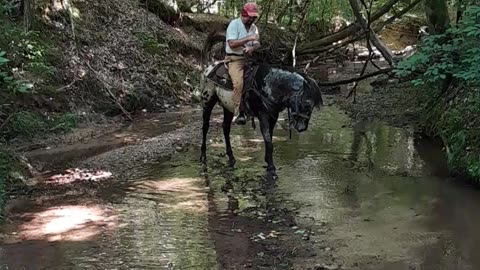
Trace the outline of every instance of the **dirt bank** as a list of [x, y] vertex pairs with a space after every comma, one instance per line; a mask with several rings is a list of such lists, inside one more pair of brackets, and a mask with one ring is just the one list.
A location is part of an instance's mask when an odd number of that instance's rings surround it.
[[[420, 125], [419, 117], [422, 107], [420, 103], [418, 89], [413, 88], [410, 82], [400, 82], [396, 79], [385, 76], [381, 76], [374, 78], [365, 80], [360, 82], [357, 89], [354, 103], [353, 95], [347, 100], [346, 98], [355, 84], [344, 85], [337, 89], [334, 96], [335, 103], [339, 105], [353, 119], [357, 121], [373, 121], [377, 120], [385, 122], [390, 125], [399, 127], [416, 126]], [[348, 63], [345, 69], [349, 70], [348, 78], [360, 72], [363, 65]], [[343, 74], [338, 76], [332, 76], [336, 80], [340, 79], [348, 75]], [[374, 71], [374, 67], [370, 68]]]

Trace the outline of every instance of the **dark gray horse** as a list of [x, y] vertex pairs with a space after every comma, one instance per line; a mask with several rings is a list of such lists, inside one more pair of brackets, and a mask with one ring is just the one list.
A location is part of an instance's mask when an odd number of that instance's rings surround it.
[[[276, 169], [273, 162], [273, 149], [272, 136], [280, 111], [288, 110], [290, 128], [294, 128], [299, 132], [307, 131], [310, 118], [314, 108], [323, 105], [321, 91], [315, 81], [304, 74], [291, 68], [280, 68], [261, 63], [254, 63], [246, 67], [247, 71], [252, 71], [251, 83], [245, 82], [247, 90], [244, 92], [243, 103], [250, 116], [258, 118], [262, 135], [265, 143], [265, 158], [267, 172], [275, 174]], [[206, 165], [206, 140], [210, 122], [211, 113], [214, 107], [218, 102], [224, 108], [223, 128], [229, 165], [233, 167], [235, 163], [230, 141], [230, 132], [233, 116], [233, 108], [231, 84], [228, 77], [221, 80], [212, 80], [213, 74], [224, 68], [221, 60], [207, 67], [201, 80], [201, 88], [197, 96], [202, 99], [203, 113], [203, 135], [200, 161]]]

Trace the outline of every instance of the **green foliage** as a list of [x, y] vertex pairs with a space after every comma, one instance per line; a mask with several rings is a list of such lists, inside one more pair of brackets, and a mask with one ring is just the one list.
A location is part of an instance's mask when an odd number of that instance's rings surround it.
[[346, 25], [346, 20], [351, 20], [353, 17], [350, 6], [348, 1], [329, 0], [318, 0], [316, 1], [311, 1], [306, 15], [306, 19], [305, 23], [307, 32], [315, 33], [324, 35], [332, 30], [335, 23], [338, 23], [343, 20]]
[[1, 2], [0, 0], [0, 15], [8, 15], [8, 16], [12, 15], [17, 8], [14, 4], [13, 2], [9, 1], [2, 0]]
[[478, 126], [480, 123], [479, 119], [480, 111], [480, 89], [476, 88], [472, 88], [461, 92], [454, 98], [447, 103], [445, 100], [441, 103], [436, 104], [433, 108], [434, 124], [431, 124], [433, 133], [443, 137], [448, 146], [447, 158], [452, 172], [460, 172], [464, 171], [471, 177], [475, 179], [480, 179], [480, 157], [479, 153], [480, 141]]
[[12, 115], [11, 120], [6, 125], [0, 134], [2, 136], [8, 139], [9, 138], [17, 137], [30, 138], [40, 133], [57, 132], [65, 133], [70, 131], [78, 125], [78, 117], [74, 114], [69, 113], [55, 116], [46, 117], [34, 112], [26, 111], [20, 111]]
[[137, 35], [137, 37], [142, 41], [144, 49], [149, 53], [152, 54], [165, 54], [168, 47], [168, 45], [159, 43], [159, 41], [154, 37], [148, 33], [143, 32], [139, 32], [135, 34]]
[[5, 204], [8, 191], [13, 184], [13, 179], [12, 174], [18, 174], [19, 171], [21, 171], [18, 160], [14, 157], [13, 153], [7, 150], [0, 148], [0, 220], [4, 219], [3, 218], [2, 214]]
[[62, 132], [68, 132], [72, 130], [73, 128], [77, 127], [79, 120], [77, 116], [77, 115], [70, 113], [66, 113], [59, 116], [53, 118], [46, 122], [49, 124], [49, 131]]
[[1, 51], [0, 52], [0, 86], [2, 83], [5, 84], [11, 81], [12, 79], [5, 70], [6, 69], [6, 65], [10, 60], [4, 57], [6, 53], [7, 52]]
[[51, 64], [55, 58], [54, 50], [48, 45], [49, 41], [38, 31], [31, 31], [27, 32], [23, 31], [21, 24], [0, 12], [0, 126], [2, 127], [0, 131], [0, 140], [6, 140], [18, 137], [30, 137], [34, 134], [38, 134], [42, 132], [60, 132], [68, 131], [77, 124], [76, 116], [68, 115], [63, 115], [59, 117], [49, 118], [33, 112], [18, 110], [18, 104], [15, 102], [20, 95], [30, 97], [37, 95], [43, 91], [51, 88], [51, 83], [54, 79], [55, 75], [55, 70]]
[[40, 37], [40, 32], [32, 31], [24, 32], [20, 26], [6, 18], [0, 16], [0, 54], [3, 54], [0, 57], [0, 89], [7, 89], [11, 94], [26, 93], [35, 90], [36, 86], [40, 85], [45, 81], [53, 77], [55, 73], [55, 69], [49, 64], [49, 59], [52, 51]]
[[20, 111], [22, 112], [18, 112], [12, 117], [11, 124], [12, 131], [13, 133], [29, 137], [36, 133], [36, 132], [40, 132], [46, 129], [45, 124], [41, 116], [35, 113], [24, 111]]
[[11, 76], [9, 74], [8, 67], [7, 63], [11, 61], [3, 56], [5, 56], [6, 52], [2, 51], [0, 51], [0, 89], [4, 88], [10, 90], [11, 94], [21, 93], [25, 93], [29, 91], [29, 90], [33, 88], [33, 84], [25, 80], [19, 79], [15, 79]]
[[[462, 172], [474, 179], [480, 180], [480, 132], [478, 128], [480, 121], [480, 6], [469, 6], [463, 15], [462, 19], [456, 27], [451, 27], [443, 34], [430, 36], [424, 39], [418, 47], [418, 52], [409, 58], [399, 63], [395, 71], [398, 76], [416, 76], [412, 81], [414, 85], [421, 86], [423, 90], [420, 98], [424, 100], [425, 108], [424, 121], [427, 131], [433, 135], [440, 136], [448, 148], [448, 160], [451, 171], [455, 173]], [[440, 86], [447, 78], [451, 78], [451, 86], [447, 89]]]
[[427, 84], [431, 84], [439, 82], [450, 76], [460, 81], [461, 83], [478, 85], [480, 82], [480, 49], [479, 45], [480, 39], [480, 6], [471, 6], [466, 10], [463, 18], [457, 27], [453, 27], [448, 29], [445, 34], [437, 35], [433, 35], [426, 38], [419, 44], [418, 52], [404, 61], [400, 62], [395, 71], [398, 76], [408, 76], [414, 73], [419, 73], [423, 75], [412, 82], [416, 85]]

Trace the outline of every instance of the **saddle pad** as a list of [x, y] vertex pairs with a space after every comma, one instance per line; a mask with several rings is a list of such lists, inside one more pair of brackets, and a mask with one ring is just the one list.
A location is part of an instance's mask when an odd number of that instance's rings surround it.
[[234, 90], [233, 89], [233, 85], [227, 70], [225, 66], [224, 62], [221, 62], [215, 66], [211, 72], [207, 76], [207, 78], [211, 80], [218, 85], [230, 91]]
[[[233, 85], [228, 72], [223, 61], [218, 63], [206, 77], [216, 84], [226, 89], [226, 90], [233, 91]], [[252, 85], [255, 72], [256, 74], [257, 67], [253, 66], [246, 65], [244, 72], [244, 88], [249, 90]]]

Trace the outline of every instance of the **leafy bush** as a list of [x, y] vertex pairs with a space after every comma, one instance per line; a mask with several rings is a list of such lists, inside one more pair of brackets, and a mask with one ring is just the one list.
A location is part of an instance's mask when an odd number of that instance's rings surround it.
[[[441, 137], [447, 147], [447, 154], [450, 170], [455, 173], [464, 173], [480, 182], [480, 132], [478, 128], [480, 121], [480, 6], [469, 6], [465, 12], [462, 19], [457, 26], [449, 29], [442, 35], [434, 35], [427, 37], [419, 44], [417, 52], [409, 58], [399, 63], [395, 71], [398, 76], [415, 76], [414, 85], [421, 86], [424, 90], [419, 98], [423, 99], [425, 105], [424, 122], [427, 132], [435, 136]], [[438, 87], [449, 78], [450, 87]]]
[[70, 113], [46, 117], [34, 112], [26, 111], [20, 111], [13, 114], [8, 122], [0, 132], [0, 136], [9, 139], [17, 137], [30, 138], [41, 133], [56, 132], [64, 133], [70, 131], [78, 125], [79, 119], [77, 115]]
[[15, 4], [9, 1], [3, 1], [5, 0], [1, 1], [0, 2], [0, 15], [12, 15], [17, 8], [17, 6], [13, 5]]
[[12, 175], [21, 171], [18, 161], [14, 156], [13, 153], [4, 149], [0, 148], [0, 220], [3, 220], [2, 213], [3, 209], [5, 205], [7, 194], [12, 186], [13, 186], [12, 181]]
[[52, 51], [41, 38], [39, 32], [33, 31], [26, 32], [17, 24], [5, 17], [0, 16], [0, 89], [8, 89], [11, 94], [25, 93], [35, 89], [36, 86], [52, 78], [55, 73], [55, 69], [49, 64], [50, 52]]
[[416, 85], [429, 84], [438, 82], [446, 78], [450, 75], [461, 83], [472, 84], [480, 84], [480, 78], [480, 6], [471, 6], [466, 10], [463, 18], [457, 27], [453, 27], [447, 30], [445, 34], [428, 36], [418, 45], [418, 52], [397, 66], [395, 71], [398, 76], [407, 76], [413, 73], [420, 73], [422, 76], [412, 82]]

